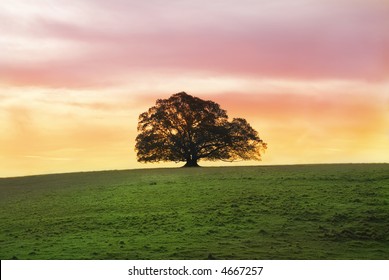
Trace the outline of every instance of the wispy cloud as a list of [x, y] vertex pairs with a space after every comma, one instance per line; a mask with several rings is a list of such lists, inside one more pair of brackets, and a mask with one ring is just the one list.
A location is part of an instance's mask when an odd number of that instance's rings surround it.
[[[131, 75], [135, 73], [157, 73], [167, 71], [179, 71], [187, 76], [195, 73], [244, 75], [304, 79], [326, 79], [330, 78], [382, 80], [388, 76], [389, 22], [388, 16], [389, 6], [385, 1], [309, 1], [301, 0], [292, 2], [286, 1], [238, 1], [227, 1], [220, 5], [216, 2], [207, 4], [190, 1], [163, 3], [159, 1], [144, 2], [134, 1], [81, 1], [75, 8], [65, 2], [53, 1], [41, 11], [30, 5], [20, 6], [20, 14], [14, 9], [6, 9], [3, 13], [7, 19], [2, 29], [4, 45], [13, 47], [3, 49], [0, 73], [3, 81], [20, 85], [33, 85], [59, 87], [75, 87], [115, 83], [124, 71]], [[21, 24], [16, 21], [19, 17], [23, 19]]]

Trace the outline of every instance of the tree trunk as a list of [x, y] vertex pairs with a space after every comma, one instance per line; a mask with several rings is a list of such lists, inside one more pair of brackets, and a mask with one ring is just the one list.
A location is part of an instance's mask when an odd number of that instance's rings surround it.
[[188, 159], [186, 163], [183, 167], [200, 167], [197, 162], [197, 159]]

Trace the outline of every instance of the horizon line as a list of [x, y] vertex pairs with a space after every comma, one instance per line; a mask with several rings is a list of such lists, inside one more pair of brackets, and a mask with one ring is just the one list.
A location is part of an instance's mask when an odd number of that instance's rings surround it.
[[62, 172], [44, 173], [21, 175], [0, 177], [0, 179], [8, 179], [30, 177], [44, 176], [55, 175], [78, 174], [83, 173], [110, 172], [115, 172], [143, 170], [151, 170], [174, 169], [193, 169], [197, 170], [203, 168], [229, 168], [236, 167], [240, 168], [255, 167], [266, 167], [289, 166], [300, 166], [309, 165], [309, 166], [318, 165], [372, 165], [376, 164], [383, 165], [389, 164], [389, 162], [330, 162], [326, 163], [324, 162], [322, 163], [300, 163], [278, 164], [274, 164], [252, 165], [238, 165], [224, 166], [220, 165], [210, 166], [188, 167], [181, 166], [175, 167], [163, 167], [139, 168], [117, 169], [109, 169], [76, 171]]

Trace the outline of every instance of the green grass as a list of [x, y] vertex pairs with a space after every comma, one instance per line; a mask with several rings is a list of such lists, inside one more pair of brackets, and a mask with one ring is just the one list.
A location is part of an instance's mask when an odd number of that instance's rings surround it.
[[60, 174], [0, 179], [0, 259], [6, 259], [257, 259], [389, 259], [389, 164], [351, 164], [346, 165], [313, 165], [176, 169], [154, 169]]

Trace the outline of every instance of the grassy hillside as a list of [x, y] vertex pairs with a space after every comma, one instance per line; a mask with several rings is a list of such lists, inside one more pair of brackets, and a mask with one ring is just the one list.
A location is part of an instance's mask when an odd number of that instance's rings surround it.
[[357, 164], [351, 165], [318, 165], [168, 169], [133, 170], [48, 175], [0, 179], [0, 259], [6, 259], [257, 259], [389, 259], [389, 164]]

